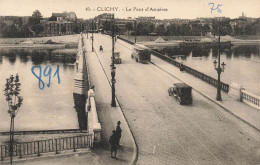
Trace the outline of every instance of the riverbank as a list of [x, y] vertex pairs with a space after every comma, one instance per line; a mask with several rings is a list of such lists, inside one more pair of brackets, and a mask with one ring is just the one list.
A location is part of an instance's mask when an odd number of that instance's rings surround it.
[[[208, 37], [200, 36], [136, 36], [136, 42], [146, 43], [150, 44], [158, 39], [159, 37], [167, 41], [167, 43], [171, 45], [171, 44], [178, 43], [182, 41], [189, 40], [201, 40], [206, 38]], [[221, 40], [224, 41], [231, 41], [232, 43], [239, 44], [245, 43], [250, 44], [248, 43], [259, 44], [260, 42], [260, 36], [221, 36]], [[135, 36], [121, 35], [119, 36], [121, 37], [132, 42], [135, 42]], [[217, 39], [216, 37], [215, 39]]]
[[48, 37], [44, 37], [26, 38], [0, 38], [0, 48], [2, 47], [21, 48], [72, 48], [77, 47], [79, 36], [79, 34], [75, 34], [73, 35], [55, 36]]

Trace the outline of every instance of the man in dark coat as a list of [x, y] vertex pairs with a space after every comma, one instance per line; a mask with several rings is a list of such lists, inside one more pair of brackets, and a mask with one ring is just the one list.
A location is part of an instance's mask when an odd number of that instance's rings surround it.
[[119, 147], [120, 146], [119, 141], [120, 143], [121, 134], [122, 130], [120, 126], [121, 122], [119, 121], [117, 122], [116, 133], [116, 143]]
[[[114, 133], [110, 136], [109, 141], [109, 142], [111, 146], [111, 157], [116, 159], [117, 159], [116, 157], [117, 151], [117, 149], [116, 138], [117, 140], [116, 135], [116, 131], [115, 130], [111, 131]], [[115, 156], [113, 157], [113, 152]]]

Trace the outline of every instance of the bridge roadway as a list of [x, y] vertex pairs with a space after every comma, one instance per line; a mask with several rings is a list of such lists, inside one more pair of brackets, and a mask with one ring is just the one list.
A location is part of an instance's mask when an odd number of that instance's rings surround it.
[[[204, 165], [226, 164], [231, 165], [236, 164], [247, 165], [258, 165], [260, 162], [259, 139], [259, 132], [216, 105], [195, 91], [193, 91], [193, 104], [190, 106], [179, 105], [173, 97], [168, 96], [167, 89], [174, 83], [180, 82], [177, 79], [163, 71], [151, 63], [147, 64], [136, 63], [130, 56], [131, 51], [117, 41], [115, 45], [115, 50], [120, 52], [122, 60], [122, 64], [116, 64], [116, 95], [121, 107], [135, 138], [139, 150], [137, 164], [164, 164], [187, 165], [191, 164]], [[88, 60], [88, 64], [92, 68], [101, 64], [109, 80], [111, 79], [110, 69], [111, 59], [111, 38], [107, 36], [99, 34], [94, 34], [94, 46], [99, 63], [95, 60]], [[104, 49], [103, 53], [98, 51], [100, 44]], [[98, 91], [98, 84], [102, 86], [102, 82], [91, 82], [97, 84], [96, 87]], [[96, 78], [99, 73], [94, 72]], [[96, 95], [97, 103], [99, 98]]]

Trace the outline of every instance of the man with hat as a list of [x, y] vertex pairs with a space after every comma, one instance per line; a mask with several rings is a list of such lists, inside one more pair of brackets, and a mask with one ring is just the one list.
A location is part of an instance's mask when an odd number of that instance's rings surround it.
[[[116, 138], [117, 140], [116, 135], [116, 131], [114, 130], [111, 132], [114, 133], [110, 136], [109, 141], [109, 142], [111, 146], [111, 157], [116, 159], [118, 158], [116, 158], [117, 150], [117, 146], [116, 141], [117, 143]], [[113, 152], [115, 156], [113, 157]]]
[[117, 122], [116, 133], [116, 143], [119, 147], [120, 146], [119, 142], [121, 137], [121, 134], [122, 130], [120, 126], [121, 122], [119, 121]]

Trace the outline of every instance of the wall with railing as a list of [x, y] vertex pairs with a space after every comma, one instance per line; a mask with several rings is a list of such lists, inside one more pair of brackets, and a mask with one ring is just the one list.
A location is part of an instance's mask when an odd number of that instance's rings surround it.
[[[89, 88], [87, 95], [86, 107], [85, 108], [87, 112], [86, 112], [88, 115], [88, 130], [90, 134], [93, 134], [93, 142], [96, 144], [100, 142], [101, 142], [101, 124], [99, 123], [97, 111], [96, 107], [95, 96], [95, 90], [94, 85], [91, 89], [90, 77], [89, 72], [89, 68], [87, 64], [86, 66], [86, 71], [87, 77], [89, 81], [88, 82], [88, 90]], [[86, 44], [87, 40], [86, 35], [83, 35], [83, 45], [84, 49], [86, 49], [86, 46], [84, 46]], [[84, 53], [88, 52], [85, 50]], [[85, 59], [87, 62], [87, 58]], [[87, 57], [87, 54], [85, 54], [86, 56]]]
[[[16, 131], [15, 130], [14, 135], [22, 135], [37, 134], [55, 134], [70, 133], [88, 133], [88, 130], [76, 129], [58, 129], [56, 130], [41, 130], [25, 131]], [[10, 134], [9, 130], [8, 132], [0, 132], [0, 135], [8, 135]]]
[[86, 108], [88, 111], [88, 127], [89, 133], [93, 134], [93, 141], [94, 143], [98, 143], [101, 142], [101, 124], [99, 123], [97, 111], [96, 107], [95, 96], [94, 89], [90, 89], [88, 93], [88, 98], [86, 106]]
[[[41, 156], [41, 154], [46, 153], [54, 152], [57, 154], [61, 153], [66, 150], [71, 150], [75, 152], [78, 149], [86, 148], [90, 148], [93, 147], [92, 135], [91, 134], [88, 134], [84, 135], [69, 137], [65, 137], [53, 139], [44, 140], [28, 142], [16, 143], [13, 144], [13, 157], [17, 157], [22, 158], [25, 156], [30, 155], [34, 155]], [[2, 161], [6, 158], [11, 156], [9, 150], [10, 146], [8, 145], [1, 145], [0, 148], [1, 161]]]
[[260, 110], [260, 97], [256, 95], [245, 90], [243, 90], [241, 91], [242, 95], [242, 101], [249, 105], [253, 107], [255, 107], [255, 108]]

